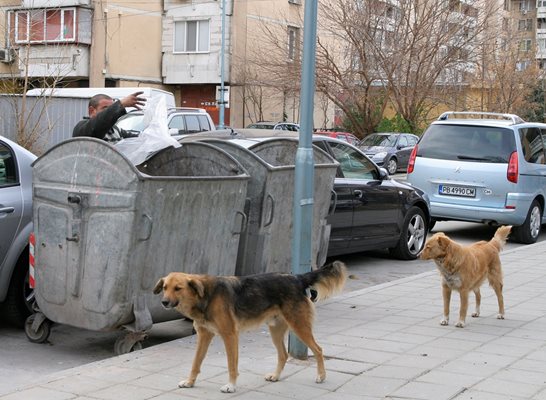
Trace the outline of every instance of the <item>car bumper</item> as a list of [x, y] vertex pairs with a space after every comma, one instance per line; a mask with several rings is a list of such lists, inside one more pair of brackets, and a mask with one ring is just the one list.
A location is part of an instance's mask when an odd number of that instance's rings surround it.
[[502, 208], [495, 208], [476, 206], [464, 205], [441, 203], [432, 201], [430, 205], [432, 218], [440, 220], [442, 219], [475, 222], [491, 222], [501, 224], [505, 224], [520, 225], [524, 223], [532, 200], [520, 199], [512, 198], [507, 199], [506, 207]]

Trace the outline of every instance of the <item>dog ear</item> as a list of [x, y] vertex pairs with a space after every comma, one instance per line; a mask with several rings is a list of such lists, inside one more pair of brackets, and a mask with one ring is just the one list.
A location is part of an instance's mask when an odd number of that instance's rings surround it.
[[447, 236], [443, 235], [445, 236], [439, 236], [438, 238], [438, 242], [440, 246], [442, 249], [446, 249], [450, 244], [450, 240]]
[[164, 278], [161, 278], [157, 283], [154, 288], [153, 290], [153, 294], [158, 294], [162, 291], [164, 283]]
[[189, 287], [193, 289], [199, 297], [204, 297], [205, 291], [205, 289], [203, 283], [198, 279], [189, 279], [188, 282]]

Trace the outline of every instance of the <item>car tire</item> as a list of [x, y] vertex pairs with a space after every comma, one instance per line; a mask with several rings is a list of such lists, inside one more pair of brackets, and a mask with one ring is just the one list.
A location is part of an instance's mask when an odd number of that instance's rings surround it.
[[423, 247], [426, 239], [428, 228], [424, 212], [418, 206], [413, 206], [407, 212], [403, 223], [400, 238], [397, 246], [389, 249], [389, 252], [395, 257], [402, 260], [412, 260], [417, 258]]
[[393, 157], [394, 158], [391, 158], [387, 161], [386, 168], [389, 174], [389, 175], [393, 175], [397, 172], [398, 168], [397, 160]]
[[25, 325], [25, 320], [32, 314], [32, 304], [34, 300], [33, 291], [29, 288], [28, 273], [28, 267], [29, 263], [28, 254], [28, 248], [23, 253], [20, 258], [14, 269], [10, 283], [5, 301], [2, 304], [2, 311], [4, 319], [9, 323], [17, 327], [23, 328]]
[[513, 227], [510, 237], [513, 240], [519, 243], [526, 244], [531, 244], [536, 242], [540, 234], [541, 228], [542, 215], [543, 211], [538, 201], [534, 200], [531, 205], [524, 223], [520, 226]]

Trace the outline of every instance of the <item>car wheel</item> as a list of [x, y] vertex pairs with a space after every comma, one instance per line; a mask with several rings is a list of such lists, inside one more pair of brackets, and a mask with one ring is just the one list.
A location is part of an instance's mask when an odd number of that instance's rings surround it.
[[390, 176], [396, 173], [398, 168], [397, 160], [394, 158], [392, 158], [388, 160], [387, 165], [387, 170]]
[[396, 247], [389, 249], [390, 253], [395, 257], [402, 260], [411, 260], [416, 259], [423, 247], [425, 242], [428, 229], [426, 219], [423, 211], [418, 206], [413, 206], [408, 211], [404, 220], [399, 241]]
[[29, 276], [28, 267], [29, 263], [28, 256], [28, 249], [23, 253], [14, 269], [6, 298], [2, 306], [3, 315], [6, 321], [18, 327], [24, 327], [26, 318], [31, 315], [34, 301], [34, 292], [29, 285]]
[[540, 233], [541, 228], [542, 214], [543, 211], [538, 201], [534, 200], [531, 205], [526, 218], [525, 222], [521, 226], [517, 226], [512, 229], [511, 237], [514, 241], [525, 244], [531, 244], [536, 242]]

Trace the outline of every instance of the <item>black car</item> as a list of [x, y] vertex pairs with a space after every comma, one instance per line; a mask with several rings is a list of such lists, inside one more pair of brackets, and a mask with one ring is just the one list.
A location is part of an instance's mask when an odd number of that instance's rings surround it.
[[406, 170], [411, 152], [419, 140], [418, 136], [407, 133], [374, 133], [364, 138], [360, 143], [358, 147], [378, 165], [386, 168], [390, 175], [394, 174], [399, 170]]
[[[331, 227], [329, 246], [327, 256], [334, 256], [372, 250], [389, 249], [390, 253], [397, 258], [407, 260], [415, 259], [423, 248], [430, 222], [430, 210], [428, 196], [419, 189], [395, 180], [390, 179], [386, 170], [378, 166], [367, 157], [361, 150], [345, 141], [322, 135], [313, 135], [313, 144], [329, 154], [340, 163], [334, 183], [334, 193], [331, 207], [333, 211], [327, 220]], [[296, 141], [299, 137], [299, 133], [275, 130], [260, 130], [232, 129], [228, 131], [215, 131], [193, 135], [179, 141], [216, 139], [231, 140], [243, 147], [250, 148], [254, 143], [275, 138], [285, 138]]]
[[389, 178], [387, 172], [371, 161], [362, 151], [346, 142], [332, 138], [318, 135], [312, 138], [314, 144], [334, 157], [340, 163], [334, 185], [335, 197], [335, 212], [327, 218], [331, 228], [328, 256], [333, 256], [370, 250], [389, 249], [390, 253], [397, 258], [408, 260], [415, 259], [423, 248], [429, 224], [430, 216], [428, 197], [419, 189]]

